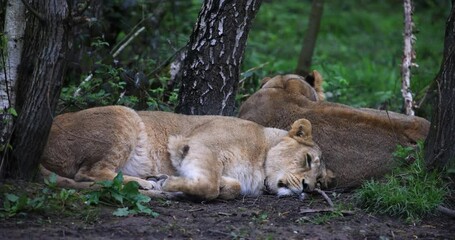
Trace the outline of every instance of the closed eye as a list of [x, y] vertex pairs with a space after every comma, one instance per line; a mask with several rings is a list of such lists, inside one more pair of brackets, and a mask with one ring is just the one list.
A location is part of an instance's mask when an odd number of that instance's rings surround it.
[[311, 170], [312, 156], [310, 154], [307, 154], [306, 158], [307, 164], [307, 165]]
[[279, 180], [277, 186], [279, 188], [287, 188], [287, 185], [281, 180]]

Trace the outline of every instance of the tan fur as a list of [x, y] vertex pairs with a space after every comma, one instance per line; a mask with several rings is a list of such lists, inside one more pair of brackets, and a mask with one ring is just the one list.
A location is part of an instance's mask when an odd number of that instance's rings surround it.
[[[94, 181], [111, 179], [121, 170], [126, 181], [137, 181], [146, 194], [153, 196], [173, 196], [168, 193], [181, 193], [198, 199], [233, 198], [240, 194], [247, 195], [258, 195], [266, 189], [280, 195], [300, 194], [303, 190], [312, 191], [318, 181], [324, 184], [330, 180], [330, 174], [326, 172], [324, 164], [320, 160], [320, 149], [311, 139], [311, 124], [302, 118], [294, 123], [290, 132], [278, 129], [264, 127], [252, 122], [232, 117], [212, 116], [189, 116], [163, 112], [136, 112], [128, 108], [119, 106], [110, 106], [89, 109], [74, 113], [64, 114], [56, 117], [51, 129], [49, 139], [42, 158], [42, 171], [45, 176], [54, 171], [58, 175], [58, 185], [76, 188], [89, 188]], [[313, 159], [309, 167], [309, 158]], [[145, 179], [152, 176], [152, 180]]]
[[416, 143], [416, 141], [426, 137], [430, 125], [428, 121], [422, 118], [409, 116], [393, 112], [389, 112], [372, 109], [359, 109], [340, 104], [323, 101], [324, 95], [322, 88], [322, 78], [318, 72], [314, 70], [314, 86], [302, 81], [302, 77], [294, 75], [276, 76], [267, 80], [263, 87], [244, 102], [240, 108], [239, 117], [256, 122], [264, 126], [286, 129], [297, 119], [304, 118], [308, 119], [313, 124], [313, 139], [320, 147], [323, 153], [322, 158], [326, 164], [327, 168], [332, 170], [336, 177], [331, 187], [348, 188], [358, 186], [363, 180], [381, 176], [390, 171], [393, 166], [393, 158], [392, 154], [398, 144], [409, 146]]

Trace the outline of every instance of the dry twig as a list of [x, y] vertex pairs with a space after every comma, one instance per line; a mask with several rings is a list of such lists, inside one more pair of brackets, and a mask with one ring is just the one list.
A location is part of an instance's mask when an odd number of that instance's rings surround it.
[[455, 218], [455, 210], [450, 209], [442, 206], [441, 205], [437, 207], [437, 210], [440, 212], [453, 218]]
[[[300, 212], [302, 214], [316, 213], [325, 212], [335, 212], [336, 210], [334, 208], [330, 207], [331, 208], [327, 208], [311, 209], [301, 209]], [[340, 210], [339, 212], [344, 215], [353, 215], [354, 213], [354, 211]]]
[[315, 191], [322, 195], [327, 202], [332, 209], [334, 206], [333, 202], [332, 201], [324, 191], [318, 188], [315, 188]]

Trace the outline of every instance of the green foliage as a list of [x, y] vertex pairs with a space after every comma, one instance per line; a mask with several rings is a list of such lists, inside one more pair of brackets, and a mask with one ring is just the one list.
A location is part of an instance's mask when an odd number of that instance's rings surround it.
[[[139, 109], [172, 111], [177, 102], [178, 85], [168, 90], [169, 69], [167, 61], [187, 43], [202, 3], [198, 0], [146, 1], [115, 1], [103, 2], [103, 18], [90, 24], [90, 30], [78, 35], [73, 47], [82, 49], [82, 56], [74, 61], [79, 64], [72, 65], [61, 95], [60, 110], [67, 111], [102, 105], [119, 104]], [[314, 54], [312, 68], [320, 71], [325, 81], [324, 86], [329, 100], [359, 107], [386, 107], [390, 110], [400, 111], [402, 103], [400, 88], [400, 68], [403, 44], [403, 8], [392, 0], [378, 1], [343, 1], [325, 0], [324, 12]], [[236, 104], [240, 105], [245, 99], [259, 88], [261, 79], [267, 76], [294, 72], [310, 14], [311, 1], [294, 1], [264, 1], [254, 21], [249, 35], [242, 67], [241, 79], [236, 98]], [[416, 27], [416, 62], [421, 67], [412, 69], [412, 88], [417, 101], [423, 96], [424, 90], [435, 77], [441, 63], [445, 24], [450, 8], [450, 0], [438, 1], [417, 1], [413, 17]], [[113, 54], [122, 45], [143, 25], [147, 28], [135, 38], [114, 58]], [[94, 77], [84, 82], [91, 73]]]
[[74, 189], [58, 189], [56, 186], [56, 175], [52, 174], [49, 179], [44, 180], [46, 185], [40, 193], [30, 196], [25, 193], [14, 194], [12, 193], [4, 193], [3, 206], [0, 210], [0, 217], [7, 218], [15, 216], [19, 214], [24, 216], [28, 212], [49, 212], [60, 213], [68, 211], [79, 211], [84, 199]]
[[[314, 54], [312, 68], [320, 71], [325, 81], [324, 87], [329, 100], [359, 107], [377, 107], [386, 104], [390, 110], [400, 111], [402, 100], [400, 90], [400, 68], [403, 44], [402, 34], [403, 28], [403, 8], [391, 0], [381, 1], [342, 1], [330, 0], [325, 2], [323, 16]], [[245, 82], [251, 81], [251, 85], [257, 88], [258, 78], [284, 73], [293, 73], [296, 66], [304, 35], [307, 28], [311, 7], [311, 1], [265, 1], [261, 6], [250, 32], [242, 69], [252, 69], [267, 62], [265, 66], [256, 70]], [[437, 74], [442, 57], [443, 41], [446, 20], [450, 9], [450, 1], [429, 1], [417, 2], [413, 16], [417, 31], [415, 48], [417, 55], [416, 62], [421, 67], [412, 69], [412, 88], [417, 99], [421, 98], [424, 89]], [[250, 89], [246, 89], [240, 95], [248, 95]]]
[[341, 205], [336, 205], [333, 211], [324, 212], [322, 213], [318, 213], [312, 216], [303, 216], [296, 220], [297, 223], [302, 224], [311, 223], [316, 225], [320, 225], [325, 224], [333, 220], [344, 216], [342, 212], [350, 208], [351, 207], [347, 208], [347, 206]]
[[417, 221], [425, 215], [432, 212], [438, 205], [442, 203], [446, 191], [439, 173], [426, 171], [424, 163], [423, 152], [423, 143], [419, 143], [416, 149], [411, 148], [399, 147], [394, 155], [402, 163], [409, 163], [409, 158], [416, 158], [410, 165], [398, 168], [384, 178], [384, 181], [371, 180], [364, 183], [361, 188], [356, 193], [357, 198], [360, 205], [369, 211], [377, 213], [403, 217], [409, 221]]
[[264, 212], [256, 214], [253, 215], [253, 221], [258, 224], [263, 224], [268, 222], [268, 217], [269, 219], [268, 213]]
[[63, 213], [81, 215], [87, 222], [92, 220], [94, 212], [94, 208], [90, 206], [100, 204], [118, 207], [112, 214], [116, 216], [126, 216], [138, 214], [144, 214], [156, 217], [158, 214], [145, 205], [151, 201], [149, 197], [141, 194], [138, 189], [139, 186], [137, 182], [130, 182], [123, 185], [123, 176], [120, 172], [113, 180], [97, 182], [102, 187], [98, 190], [91, 190], [85, 194], [77, 192], [73, 189], [57, 188], [57, 175], [51, 174], [48, 179], [44, 179], [45, 187], [40, 191], [32, 189], [30, 192], [23, 192], [12, 189], [7, 190], [0, 189], [4, 196], [0, 201], [4, 205], [0, 209], [0, 217], [5, 218], [9, 218], [18, 215], [25, 215], [29, 212], [51, 213], [58, 214]]
[[93, 191], [86, 195], [88, 204], [92, 204], [97, 205], [101, 203], [110, 206], [117, 206], [118, 208], [113, 213], [113, 215], [122, 217], [125, 216], [139, 214], [146, 214], [155, 217], [159, 215], [148, 207], [142, 204], [150, 203], [150, 198], [140, 193], [138, 189], [140, 185], [134, 181], [123, 184], [123, 175], [120, 171], [117, 176], [113, 180], [109, 180], [97, 182], [97, 184], [101, 186], [101, 190]]
[[[166, 61], [174, 55], [176, 51], [185, 45], [188, 40], [199, 9], [201, 5], [200, 1], [173, 0], [169, 1], [124, 1], [117, 0], [103, 2], [102, 11], [103, 17], [95, 20], [77, 36], [73, 44], [74, 48], [80, 50], [80, 56], [76, 55], [72, 62], [77, 63], [70, 65], [68, 78], [63, 87], [59, 111], [73, 111], [98, 106], [118, 104], [141, 110], [160, 110], [171, 111], [176, 103], [178, 89], [168, 89], [167, 84], [169, 74]], [[145, 31], [140, 32], [135, 38], [131, 38], [143, 26]]]

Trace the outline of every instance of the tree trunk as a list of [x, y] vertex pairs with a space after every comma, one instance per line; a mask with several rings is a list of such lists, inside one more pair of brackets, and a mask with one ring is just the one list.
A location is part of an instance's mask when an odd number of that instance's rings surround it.
[[415, 37], [413, 34], [413, 28], [412, 13], [413, 9], [412, 4], [412, 0], [404, 0], [404, 44], [403, 57], [401, 69], [402, 81], [402, 88], [401, 90], [403, 98], [403, 108], [406, 114], [407, 115], [414, 116], [413, 103], [413, 98], [410, 85], [411, 79], [411, 67], [416, 65], [413, 62], [415, 58], [415, 53], [413, 49], [413, 45]]
[[307, 76], [311, 70], [312, 59], [320, 26], [321, 18], [322, 20], [324, 0], [313, 0], [312, 3], [311, 13], [309, 19], [308, 28], [306, 33], [304, 39], [297, 66], [296, 70], [296, 74], [303, 76]]
[[26, 179], [31, 179], [35, 173], [44, 147], [46, 142], [52, 121], [52, 116], [58, 100], [66, 65], [66, 60], [68, 49], [68, 39], [70, 35], [70, 28], [69, 24], [71, 20], [70, 9], [67, 1], [57, 0], [40, 1], [34, 0], [30, 5], [26, 4], [28, 11], [26, 22], [24, 48], [18, 78], [16, 108], [18, 112], [18, 116], [13, 134], [12, 143], [13, 148], [12, 157], [8, 162], [7, 177], [14, 177]]
[[21, 55], [23, 46], [25, 25], [25, 7], [21, 1], [13, 0], [9, 0], [6, 5], [6, 9], [4, 31], [6, 39], [6, 48], [1, 50], [0, 56], [1, 58], [0, 69], [1, 69], [0, 78], [0, 149], [1, 156], [0, 157], [0, 174], [3, 168], [10, 137], [13, 129], [13, 117], [11, 113], [11, 109], [14, 109], [16, 96], [14, 90], [16, 85], [19, 65], [21, 61]]
[[198, 17], [197, 23], [190, 38], [186, 55], [186, 57], [183, 62], [181, 87], [179, 93], [179, 103], [176, 108], [176, 112], [195, 115], [203, 115], [207, 114], [218, 115], [233, 115], [235, 107], [235, 97], [238, 85], [240, 74], [240, 68], [247, 38], [252, 21], [259, 8], [261, 0], [234, 1], [232, 0], [206, 0], [203, 5]]
[[452, 1], [452, 7], [451, 12], [446, 24], [446, 28], [444, 46], [444, 57], [440, 71], [436, 78], [437, 100], [435, 104], [430, 131], [425, 142], [425, 158], [427, 165], [430, 169], [437, 168], [441, 169], [446, 166], [455, 167], [455, 93], [455, 8], [454, 1]]

